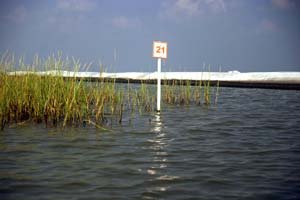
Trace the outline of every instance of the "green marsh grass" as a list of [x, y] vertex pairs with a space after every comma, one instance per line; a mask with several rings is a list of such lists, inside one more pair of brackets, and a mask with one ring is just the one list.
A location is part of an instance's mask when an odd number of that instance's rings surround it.
[[[49, 56], [46, 60], [42, 60], [37, 56], [34, 57], [32, 64], [26, 65], [23, 58], [19, 59], [17, 63], [12, 55], [5, 54], [1, 57], [0, 62], [0, 125], [1, 131], [7, 126], [15, 124], [34, 123], [44, 123], [46, 127], [65, 127], [92, 126], [104, 130], [108, 130], [107, 127], [115, 123], [122, 124], [124, 119], [124, 115], [129, 115], [131, 120], [137, 114], [153, 112], [156, 104], [156, 88], [148, 84], [143, 81], [139, 84], [131, 84], [129, 80], [127, 84], [119, 84], [113, 79], [104, 79], [101, 75], [97, 81], [91, 82], [76, 77], [76, 73], [81, 69], [88, 69], [91, 64], [82, 65], [79, 60], [74, 59], [64, 58], [60, 54]], [[162, 99], [164, 104], [181, 105], [199, 104], [203, 102], [208, 105], [210, 102], [210, 84], [209, 80], [203, 81], [199, 81], [192, 85], [190, 80], [174, 80], [170, 81], [164, 80], [162, 87]], [[67, 77], [63, 77], [64, 70], [74, 71], [73, 76]], [[52, 71], [54, 73], [42, 74], [33, 73], [38, 71]], [[16, 70], [25, 72], [21, 74], [14, 73]]]

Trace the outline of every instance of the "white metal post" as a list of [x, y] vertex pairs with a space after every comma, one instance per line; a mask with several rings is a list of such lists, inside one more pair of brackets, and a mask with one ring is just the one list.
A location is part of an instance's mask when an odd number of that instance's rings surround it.
[[157, 63], [157, 74], [158, 72], [157, 77], [157, 112], [160, 112], [160, 108], [161, 96], [161, 58], [158, 58]]

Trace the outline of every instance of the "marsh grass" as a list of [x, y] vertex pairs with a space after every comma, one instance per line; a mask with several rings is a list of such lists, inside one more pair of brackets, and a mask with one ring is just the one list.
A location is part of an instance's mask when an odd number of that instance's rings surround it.
[[202, 80], [198, 81], [197, 81], [192, 85], [190, 80], [175, 80], [171, 81], [164, 81], [162, 89], [162, 98], [164, 103], [166, 104], [170, 104], [183, 106], [192, 105], [210, 105], [211, 97], [211, 89], [210, 82], [209, 80], [203, 81]]
[[[201, 77], [199, 81], [194, 81], [193, 86], [191, 80], [163, 80], [162, 99], [165, 104], [171, 104], [180, 105], [184, 106], [193, 104], [194, 105], [204, 105], [208, 106], [211, 104], [211, 100], [213, 91], [211, 86], [210, 77], [210, 65], [206, 67], [204, 63], [202, 72]], [[215, 103], [216, 105], [219, 93], [219, 80], [216, 85], [215, 98]], [[203, 77], [203, 71], [208, 70], [209, 77], [204, 80]]]
[[[79, 60], [66, 58], [64, 60], [61, 54], [49, 56], [46, 60], [42, 61], [37, 55], [33, 60], [32, 64], [26, 65], [23, 58], [19, 59], [17, 63], [14, 57], [5, 54], [1, 57], [0, 64], [0, 125], [1, 131], [7, 126], [28, 123], [44, 123], [46, 127], [64, 127], [93, 126], [102, 130], [106, 130], [115, 123], [122, 124], [124, 119], [124, 115], [129, 115], [129, 121], [136, 115], [154, 111], [156, 100], [156, 88], [142, 81], [140, 84], [131, 84], [128, 79], [128, 84], [119, 84], [113, 79], [105, 79], [100, 76], [97, 82], [90, 82], [83, 79], [79, 79], [74, 75], [67, 78], [62, 76], [64, 70], [68, 70], [77, 72], [81, 69], [88, 69], [90, 65], [82, 65]], [[163, 103], [183, 106], [194, 103], [198, 105], [202, 102], [209, 106], [210, 101], [210, 85], [209, 81], [199, 81], [193, 87], [190, 80], [182, 81], [172, 80], [174, 81], [164, 81], [162, 89], [163, 95], [162, 97]], [[33, 73], [37, 71], [53, 71], [53, 73], [41, 75]], [[26, 72], [21, 74], [9, 73], [17, 70]]]

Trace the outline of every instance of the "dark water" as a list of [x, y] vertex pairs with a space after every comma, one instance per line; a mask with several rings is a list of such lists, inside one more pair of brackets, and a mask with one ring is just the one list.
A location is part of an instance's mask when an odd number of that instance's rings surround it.
[[33, 126], [10, 128], [0, 134], [0, 199], [221, 199], [300, 199], [300, 91], [261, 90], [257, 89], [238, 89], [222, 88], [218, 106], [209, 108], [198, 106], [183, 107], [177, 106], [163, 107], [161, 115], [150, 114], [135, 118], [131, 125], [125, 120], [122, 126], [114, 128], [114, 132], [104, 132], [91, 128], [75, 128], [62, 131]]

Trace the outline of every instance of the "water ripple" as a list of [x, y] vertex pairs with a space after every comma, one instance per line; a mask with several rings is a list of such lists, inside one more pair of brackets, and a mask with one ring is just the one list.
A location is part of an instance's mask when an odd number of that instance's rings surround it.
[[300, 94], [292, 91], [222, 88], [218, 105], [210, 109], [203, 106], [164, 106], [160, 115], [155, 113], [144, 116], [134, 118], [134, 125], [123, 125], [117, 128], [112, 132], [102, 132], [92, 129], [50, 130], [40, 127], [27, 127], [7, 129], [5, 133], [0, 135], [0, 193], [1, 199], [217, 199], [300, 199], [300, 133]]

